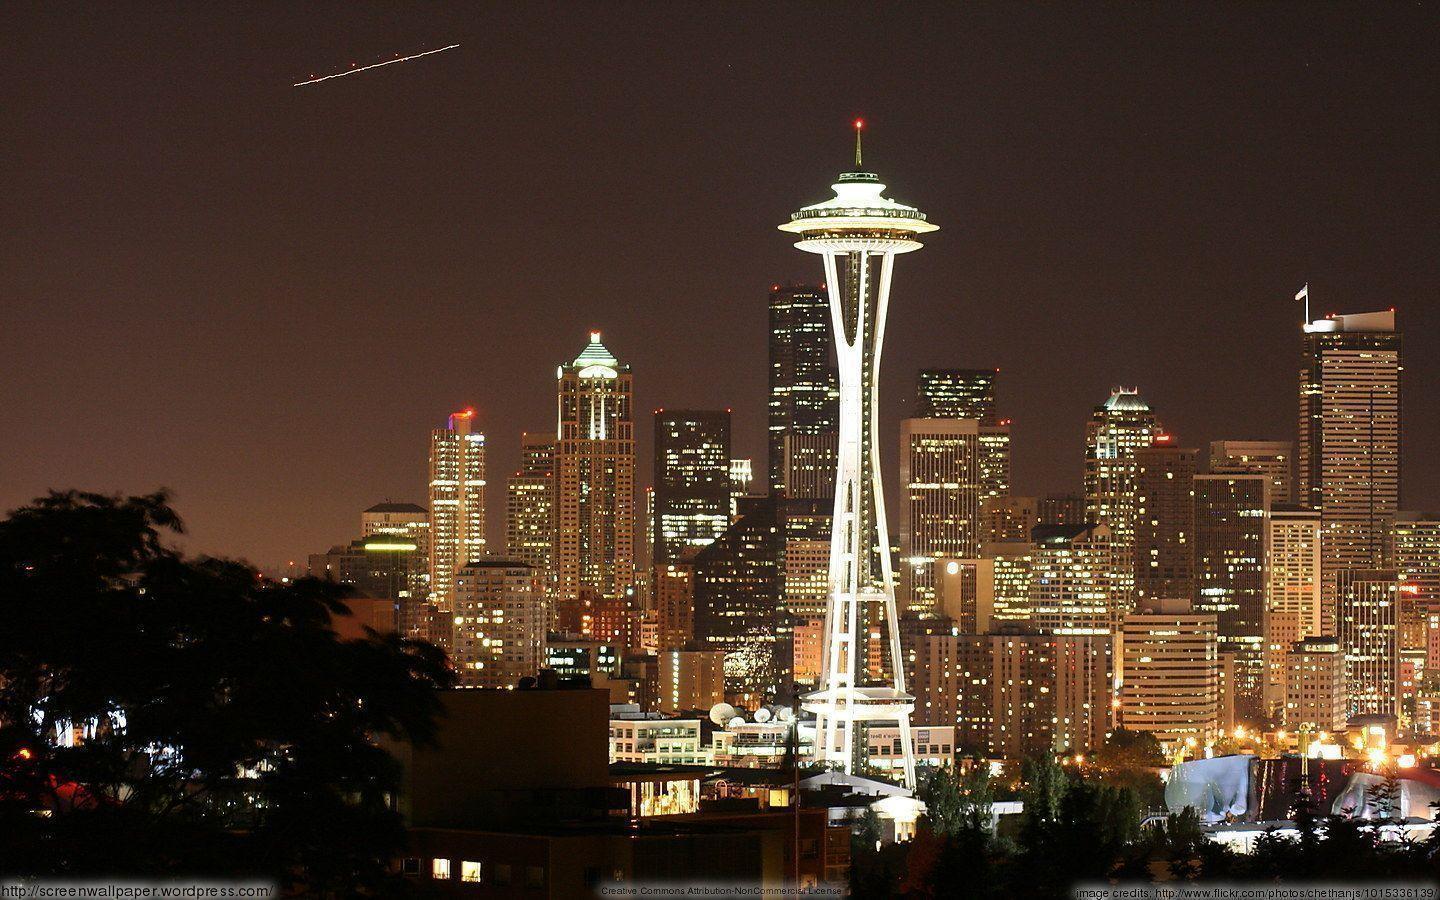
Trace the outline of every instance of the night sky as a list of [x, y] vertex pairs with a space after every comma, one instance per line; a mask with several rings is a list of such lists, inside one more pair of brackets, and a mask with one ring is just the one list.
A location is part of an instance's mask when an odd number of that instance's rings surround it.
[[[1405, 341], [1403, 502], [1408, 509], [1440, 506], [1440, 367], [1437, 11], [1423, 4], [1062, 4], [593, 4], [206, 4], [40, 5], [6, 9], [0, 148], [4, 328], [0, 328], [0, 504], [7, 510], [52, 487], [138, 492], [168, 485], [191, 529], [188, 548], [276, 565], [357, 536], [360, 509], [386, 498], [423, 502], [427, 430], [471, 404], [490, 443], [491, 537], [503, 527], [503, 477], [517, 465], [520, 431], [554, 428], [554, 366], [579, 352], [591, 327], [636, 371], [641, 483], [650, 482], [649, 411], [657, 406], [734, 407], [737, 452], [763, 464], [767, 289], [773, 281], [819, 280], [820, 264], [774, 229], [797, 206], [821, 200], [848, 160], [851, 118], [867, 119], [866, 166], [942, 227], [923, 251], [899, 259], [883, 365], [889, 454], [919, 366], [1001, 367], [1001, 414], [1014, 419], [1016, 493], [1079, 490], [1085, 418], [1115, 384], [1137, 385], [1181, 442], [1294, 436], [1301, 308], [1291, 297], [1308, 280], [1316, 314], [1397, 307]], [[453, 43], [460, 49], [303, 88], [292, 81]]]

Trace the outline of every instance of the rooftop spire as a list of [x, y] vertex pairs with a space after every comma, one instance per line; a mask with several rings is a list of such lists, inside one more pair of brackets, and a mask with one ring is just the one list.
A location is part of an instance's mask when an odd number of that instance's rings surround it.
[[861, 134], [863, 127], [863, 119], [858, 118], [854, 121], [855, 137], [855, 165], [858, 170], [862, 167], [862, 153]]

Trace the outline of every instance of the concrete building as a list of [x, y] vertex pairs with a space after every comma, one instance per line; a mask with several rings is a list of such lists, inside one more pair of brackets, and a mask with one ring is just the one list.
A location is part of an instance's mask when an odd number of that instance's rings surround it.
[[666, 714], [700, 710], [707, 711], [715, 705], [724, 701], [724, 654], [720, 652], [677, 648], [663, 650], [658, 654], [659, 666], [657, 709]]
[[824, 285], [776, 285], [772, 286], [769, 296], [769, 347], [768, 456], [770, 489], [793, 498], [826, 499], [833, 498], [838, 434], [838, 377], [834, 362], [828, 295]]
[[712, 760], [709, 753], [701, 747], [700, 719], [644, 718], [612, 718], [609, 725], [609, 761], [641, 763], [657, 765], [710, 765]]
[[657, 646], [662, 650], [683, 647], [694, 639], [694, 557], [701, 548], [695, 548], [679, 561], [656, 566], [652, 584], [657, 624]]
[[1004, 495], [995, 497], [981, 497], [982, 543], [999, 543], [1028, 542], [1031, 531], [1039, 522], [1039, 499], [1035, 497], [1026, 497]]
[[[429, 450], [429, 499], [430, 521], [429, 587], [433, 604], [443, 616], [451, 615], [455, 576], [461, 566], [484, 555], [486, 549], [485, 526], [485, 439], [483, 434], [472, 430], [475, 413], [472, 408], [450, 415], [445, 427], [431, 431]], [[448, 648], [449, 634], [443, 632], [435, 636]]]
[[554, 434], [541, 434], [525, 432], [521, 439], [522, 467], [506, 480], [506, 557], [528, 563], [538, 569], [548, 580], [552, 567], [554, 500], [554, 469], [555, 439]]
[[1153, 734], [1168, 750], [1193, 739], [1198, 748], [1212, 742], [1222, 727], [1221, 671], [1216, 614], [1193, 611], [1187, 600], [1158, 601], [1152, 606], [1125, 616], [1121, 626], [1122, 659], [1120, 669], [1119, 718], [1121, 727]]
[[1282, 721], [1283, 727], [1294, 730], [1308, 724], [1318, 731], [1338, 732], [1344, 729], [1349, 715], [1348, 688], [1345, 672], [1345, 657], [1337, 640], [1327, 637], [1306, 637], [1293, 644], [1286, 658], [1286, 684], [1284, 710]]
[[1345, 656], [1350, 715], [1399, 715], [1399, 698], [1398, 579], [1394, 569], [1346, 569], [1335, 572], [1339, 645]]
[[513, 689], [522, 678], [534, 676], [543, 667], [546, 631], [544, 598], [539, 571], [524, 562], [487, 558], [470, 562], [458, 569], [453, 603], [453, 633], [451, 657], [457, 672], [460, 686], [497, 689]]
[[1207, 472], [1211, 474], [1264, 474], [1269, 481], [1272, 504], [1288, 504], [1294, 502], [1293, 479], [1294, 441], [1247, 441], [1223, 440], [1210, 442]]
[[1269, 561], [1267, 591], [1267, 609], [1294, 616], [1299, 630], [1297, 640], [1326, 633], [1322, 613], [1320, 515], [1318, 511], [1296, 505], [1272, 506], [1268, 527]]
[[1167, 442], [1134, 449], [1133, 454], [1135, 473], [1135, 598], [1140, 606], [1156, 599], [1192, 596], [1194, 588], [1194, 483], [1198, 462], [1198, 450], [1173, 446]]
[[993, 542], [982, 545], [981, 557], [992, 562], [994, 590], [992, 612], [992, 621], [996, 623], [1030, 623], [1033, 617], [1030, 595], [1030, 584], [1035, 548], [1027, 533], [1026, 540], [1019, 542]]
[[1216, 615], [1221, 653], [1232, 654], [1236, 662], [1234, 704], [1239, 722], [1257, 727], [1264, 724], [1265, 639], [1264, 626], [1267, 592], [1269, 481], [1265, 475], [1200, 475], [1195, 477], [1195, 552], [1193, 605], [1196, 612]]
[[1136, 484], [1135, 451], [1153, 445], [1163, 431], [1154, 413], [1137, 391], [1120, 388], [1114, 391], [1106, 402], [1095, 409], [1087, 425], [1084, 483], [1086, 521], [1108, 526], [1114, 569], [1111, 585], [1118, 610], [1128, 611], [1133, 600], [1135, 559]]
[[1427, 646], [1426, 623], [1431, 614], [1440, 612], [1440, 513], [1407, 511], [1398, 513], [1390, 528], [1386, 564], [1396, 569], [1400, 585], [1400, 641], [1403, 649], [1415, 649]]
[[1122, 614], [1122, 589], [1117, 581], [1118, 567], [1111, 529], [1104, 524], [1058, 526], [1038, 525], [1032, 533], [1034, 548], [1029, 581], [1029, 600], [1034, 628], [1046, 634], [1110, 634]]
[[555, 461], [556, 482], [553, 557], [557, 605], [580, 604], [583, 591], [597, 598], [623, 598], [634, 584], [636, 519], [633, 381], [629, 365], [623, 364], [602, 344], [600, 332], [591, 332], [589, 343], [573, 361], [557, 368], [558, 428]]
[[659, 566], [679, 560], [687, 550], [707, 546], [723, 533], [731, 518], [732, 485], [730, 467], [730, 433], [731, 415], [729, 410], [660, 410], [654, 412], [654, 457], [653, 564]]
[[979, 424], [974, 419], [929, 418], [902, 420], [900, 428], [900, 476], [902, 496], [899, 513], [902, 566], [900, 572], [900, 606], [912, 610], [932, 610], [936, 609], [933, 561], [938, 558], [975, 558], [978, 554], [980, 541]]
[[991, 630], [995, 593], [995, 561], [990, 559], [942, 559], [931, 561], [932, 571], [929, 579], [935, 590], [935, 613], [947, 620], [962, 634], [985, 634]]

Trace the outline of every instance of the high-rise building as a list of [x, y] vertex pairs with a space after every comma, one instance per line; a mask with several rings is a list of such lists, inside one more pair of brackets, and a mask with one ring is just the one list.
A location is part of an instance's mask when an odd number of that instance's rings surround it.
[[1398, 635], [1398, 579], [1394, 569], [1344, 569], [1335, 573], [1336, 584], [1338, 641], [1345, 658], [1350, 716], [1371, 714], [1397, 715], [1399, 711], [1398, 689], [1400, 658]]
[[[892, 721], [900, 734], [903, 783], [915, 787], [914, 757], [909, 719], [914, 699], [906, 694], [879, 453], [879, 363], [896, 255], [921, 249], [920, 236], [938, 229], [917, 209], [883, 196], [884, 186], [875, 174], [861, 170], [859, 125], [857, 121], [856, 170], [841, 174], [833, 186], [833, 198], [798, 209], [779, 229], [795, 236], [797, 248], [820, 255], [825, 269], [839, 378], [839, 430], [832, 540], [830, 605], [827, 609], [826, 662], [819, 689], [805, 696], [804, 707], [817, 716], [814, 756], [821, 765], [838, 763], [847, 775], [868, 762], [866, 729]], [[878, 676], [861, 641], [876, 631], [887, 636], [888, 664]]]
[[770, 488], [798, 498], [826, 498], [833, 496], [836, 443], [838, 432], [838, 378], [834, 363], [828, 294], [825, 285], [776, 285], [772, 285], [769, 297], [769, 372], [768, 427]]
[[1297, 488], [1299, 501], [1321, 511], [1323, 573], [1327, 604], [1333, 604], [1333, 574], [1343, 569], [1375, 568], [1382, 564], [1385, 534], [1398, 509], [1400, 482], [1400, 400], [1401, 342], [1393, 311], [1333, 316], [1305, 324], [1301, 373]]
[[715, 540], [729, 525], [732, 493], [730, 446], [731, 413], [727, 410], [662, 410], [656, 410], [654, 424], [654, 539], [652, 555], [653, 565], [663, 565], [678, 560], [687, 548], [706, 546]]
[[1038, 506], [1038, 525], [1078, 525], [1087, 523], [1086, 508], [1086, 501], [1084, 497], [1071, 495], [1052, 495], [1040, 499]]
[[1320, 512], [1295, 504], [1273, 506], [1268, 523], [1269, 537], [1268, 542], [1269, 554], [1267, 606], [1270, 610], [1296, 616], [1299, 635], [1296, 640], [1329, 633], [1333, 635], [1333, 621], [1327, 626], [1322, 617], [1321, 588]]
[[1111, 634], [1125, 611], [1119, 606], [1111, 528], [1102, 524], [1065, 526], [1038, 525], [1031, 534], [1034, 547], [1030, 569], [1029, 598], [1032, 625], [1043, 634]]
[[962, 634], [983, 634], [991, 631], [994, 605], [995, 581], [995, 561], [990, 559], [941, 559], [929, 560], [933, 571], [930, 580], [935, 596], [934, 611]]
[[996, 385], [998, 369], [927, 369], [919, 371], [917, 378], [915, 417], [919, 418], [974, 419], [985, 425], [997, 424]]
[[426, 509], [418, 504], [386, 501], [366, 509], [361, 516], [361, 537], [366, 538], [379, 534], [404, 536], [421, 545], [421, 550], [428, 556], [429, 515]]
[[1121, 388], [1114, 391], [1105, 403], [1096, 407], [1088, 424], [1084, 481], [1087, 520], [1109, 526], [1116, 569], [1114, 586], [1121, 607], [1127, 609], [1133, 600], [1134, 581], [1136, 493], [1134, 451], [1153, 445], [1162, 434], [1161, 427], [1150, 407], [1137, 391]]
[[628, 365], [622, 363], [602, 344], [600, 332], [592, 332], [587, 346], [571, 363], [558, 367], [558, 427], [555, 460], [556, 481], [553, 552], [557, 604], [578, 604], [584, 590], [598, 598], [624, 598], [635, 578], [635, 453], [633, 407], [633, 378]]
[[935, 609], [935, 587], [932, 576], [935, 558], [976, 558], [981, 540], [979, 517], [978, 424], [974, 419], [903, 419], [900, 426], [900, 478], [903, 492], [900, 505], [901, 593], [905, 609], [920, 612]]
[[1245, 724], [1262, 725], [1266, 714], [1263, 703], [1265, 674], [1264, 622], [1267, 590], [1266, 566], [1268, 555], [1269, 479], [1263, 475], [1199, 475], [1195, 476], [1194, 611], [1216, 616], [1221, 653], [1233, 654], [1235, 661], [1234, 700], [1237, 720]]
[[729, 465], [731, 503], [730, 508], [730, 514], [732, 518], [738, 513], [738, 498], [750, 495], [753, 489], [753, 469], [752, 460], [748, 458], [741, 459], [731, 459]]
[[[483, 434], [472, 430], [475, 410], [467, 409], [450, 415], [446, 427], [431, 431], [429, 454], [429, 495], [430, 517], [429, 587], [434, 605], [442, 614], [451, 615], [455, 577], [460, 567], [485, 555], [485, 439]], [[448, 646], [448, 633], [437, 636]]]
[[1264, 474], [1270, 481], [1272, 504], [1289, 504], [1293, 502], [1292, 476], [1294, 453], [1294, 443], [1290, 441], [1246, 441], [1224, 440], [1211, 442], [1209, 449], [1208, 472], [1212, 474]]
[[784, 690], [783, 679], [787, 666], [789, 634], [782, 599], [786, 586], [787, 564], [786, 553], [791, 541], [820, 541], [829, 534], [828, 504], [820, 500], [798, 500], [776, 495], [742, 499], [739, 516], [716, 541], [698, 550], [694, 557], [694, 636], [697, 646], [724, 652], [727, 692], [736, 699], [757, 703]]
[[983, 543], [1028, 542], [1032, 529], [1039, 523], [1038, 512], [1038, 498], [1005, 495], [992, 498], [982, 498], [980, 510], [981, 522], [980, 533]]
[[332, 548], [325, 554], [313, 554], [308, 557], [308, 576], [351, 585], [357, 597], [391, 601], [393, 611], [389, 625], [403, 636], [435, 642], [445, 620], [434, 612], [426, 591], [426, 558], [417, 542], [403, 533], [372, 532], [369, 536]]
[[544, 579], [551, 569], [553, 538], [555, 436], [528, 432], [522, 434], [522, 467], [507, 480], [506, 513], [506, 554], [509, 558], [524, 562], [536, 568]]
[[658, 685], [657, 710], [670, 715], [688, 711], [707, 711], [724, 700], [724, 653], [716, 651], [674, 648], [660, 651]]
[[1121, 664], [1120, 723], [1127, 730], [1149, 732], [1170, 749], [1192, 737], [1198, 747], [1212, 742], [1221, 726], [1221, 682], [1216, 615], [1193, 611], [1189, 603], [1183, 600], [1160, 600], [1123, 617], [1121, 628], [1123, 655]]
[[1198, 451], [1163, 444], [1135, 449], [1133, 456], [1135, 467], [1135, 562], [1134, 579], [1136, 603], [1142, 605], [1156, 599], [1183, 599], [1192, 597], [1194, 586], [1194, 479], [1197, 471]]
[[700, 548], [693, 548], [678, 561], [656, 566], [653, 584], [658, 632], [657, 639], [658, 649], [665, 650], [684, 646], [694, 639], [694, 555], [698, 553]]
[[1030, 623], [1033, 617], [1030, 595], [1030, 583], [1035, 545], [1027, 539], [1023, 541], [993, 542], [982, 545], [980, 556], [993, 562], [994, 582], [994, 596], [992, 612], [992, 620], [996, 625]]
[[1426, 624], [1430, 616], [1440, 611], [1440, 513], [1418, 512], [1399, 512], [1391, 527], [1389, 538], [1388, 565], [1396, 569], [1400, 584], [1400, 621], [1402, 650], [1427, 646]]
[[452, 658], [461, 687], [512, 689], [521, 678], [537, 675], [545, 660], [545, 611], [538, 570], [523, 562], [491, 558], [469, 562], [457, 572], [454, 602]]
[[1341, 731], [1348, 721], [1348, 688], [1345, 673], [1345, 655], [1334, 637], [1311, 636], [1296, 642], [1287, 652], [1285, 702], [1281, 725], [1292, 730], [1308, 724], [1316, 731]]
[[1001, 499], [1009, 495], [1011, 487], [1011, 422], [1007, 419], [991, 425], [982, 424], [979, 429], [979, 487], [982, 501]]

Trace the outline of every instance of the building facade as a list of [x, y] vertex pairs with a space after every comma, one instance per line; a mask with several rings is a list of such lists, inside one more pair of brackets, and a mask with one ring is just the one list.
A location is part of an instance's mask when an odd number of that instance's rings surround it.
[[1392, 569], [1344, 569], [1335, 573], [1336, 580], [1338, 641], [1345, 658], [1350, 715], [1399, 715], [1399, 674], [1400, 662], [1397, 573]]
[[1270, 485], [1272, 504], [1288, 504], [1294, 502], [1293, 479], [1294, 457], [1294, 443], [1290, 441], [1245, 441], [1224, 440], [1210, 442], [1207, 472], [1211, 474], [1261, 474], [1267, 476]]
[[[430, 514], [429, 587], [434, 605], [443, 615], [452, 613], [455, 578], [460, 567], [484, 555], [486, 549], [485, 526], [485, 435], [472, 429], [475, 411], [467, 409], [450, 415], [445, 427], [431, 431], [429, 451], [429, 502]], [[448, 646], [448, 634], [441, 634], [442, 646]]]
[[773, 285], [769, 295], [769, 362], [768, 437], [770, 489], [798, 498], [828, 498], [833, 496], [838, 434], [838, 377], [834, 362], [828, 294], [825, 285]]
[[974, 419], [903, 419], [900, 428], [900, 477], [903, 494], [900, 506], [901, 583], [900, 588], [901, 606], [911, 610], [935, 609], [935, 588], [932, 575], [935, 558], [972, 558], [978, 555], [980, 541], [979, 424]]
[[466, 563], [457, 573], [454, 599], [451, 659], [456, 667], [459, 686], [496, 689], [513, 689], [520, 679], [535, 676], [544, 664], [546, 631], [545, 610], [539, 569], [519, 561], [488, 558]]
[[1113, 585], [1119, 606], [1127, 610], [1133, 600], [1135, 560], [1136, 484], [1135, 451], [1152, 445], [1163, 432], [1158, 420], [1138, 391], [1121, 388], [1114, 391], [1106, 402], [1095, 409], [1088, 423], [1084, 477], [1086, 520], [1109, 526], [1115, 567]]
[[732, 487], [730, 448], [731, 413], [727, 410], [662, 410], [656, 410], [654, 424], [654, 456], [653, 565], [662, 565], [679, 560], [687, 549], [708, 546], [726, 529], [731, 517]]
[[1197, 748], [1213, 742], [1221, 727], [1222, 693], [1217, 621], [1215, 614], [1194, 612], [1185, 600], [1160, 602], [1125, 616], [1121, 631], [1123, 654], [1121, 666], [1120, 723], [1125, 729], [1152, 733], [1168, 750], [1193, 739]]
[[1136, 603], [1141, 606], [1157, 599], [1190, 598], [1194, 590], [1194, 492], [1198, 458], [1197, 450], [1171, 446], [1168, 442], [1135, 449], [1133, 454], [1135, 470], [1135, 526], [1134, 579]]
[[1123, 612], [1112, 529], [1102, 524], [1066, 526], [1037, 526], [1033, 532], [1033, 550], [1029, 581], [1029, 602], [1032, 624], [1044, 634], [1112, 634]]

